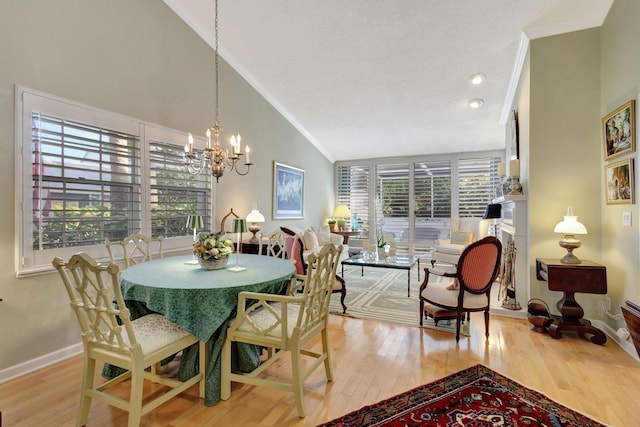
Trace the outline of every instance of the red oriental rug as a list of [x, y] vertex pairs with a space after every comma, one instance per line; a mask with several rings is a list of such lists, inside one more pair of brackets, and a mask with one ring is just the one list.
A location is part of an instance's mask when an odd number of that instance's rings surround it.
[[549, 399], [542, 394], [529, 389], [479, 364], [380, 402], [360, 409], [318, 427], [369, 427], [377, 426], [402, 427], [425, 426], [475, 427], [494, 426], [549, 426], [556, 427], [565, 426], [586, 427], [603, 425], [587, 417]]

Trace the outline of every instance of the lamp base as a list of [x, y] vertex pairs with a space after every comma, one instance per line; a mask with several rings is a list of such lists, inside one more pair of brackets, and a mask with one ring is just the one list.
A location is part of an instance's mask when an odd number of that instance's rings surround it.
[[246, 270], [246, 268], [238, 266], [235, 266], [227, 269], [228, 271], [237, 272], [241, 272]]
[[577, 239], [569, 237], [560, 240], [559, 245], [564, 248], [567, 249], [567, 253], [560, 261], [565, 264], [580, 264], [582, 261], [573, 254], [573, 250], [581, 246], [581, 241]]
[[582, 261], [573, 254], [572, 252], [568, 251], [567, 253], [560, 261], [565, 264], [580, 264]]
[[199, 261], [196, 259], [191, 259], [193, 260], [185, 261], [184, 264], [189, 265], [199, 265]]

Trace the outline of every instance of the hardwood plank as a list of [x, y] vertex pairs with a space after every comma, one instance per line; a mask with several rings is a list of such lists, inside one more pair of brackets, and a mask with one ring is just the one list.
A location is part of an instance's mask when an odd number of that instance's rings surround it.
[[[452, 334], [432, 330], [331, 315], [330, 321], [330, 339], [335, 381], [327, 382], [322, 367], [307, 380], [305, 392], [306, 419], [298, 419], [292, 394], [263, 388], [234, 384], [230, 400], [211, 407], [205, 407], [195, 387], [143, 417], [142, 426], [173, 426], [214, 425], [268, 427], [273, 426], [313, 426], [478, 363], [482, 364], [530, 388], [546, 394], [549, 398], [610, 425], [627, 426], [637, 424], [637, 403], [640, 380], [640, 364], [611, 341], [601, 347], [568, 332], [560, 341], [529, 330], [529, 324], [525, 320], [491, 317], [489, 342], [485, 342], [483, 320], [480, 314], [473, 314], [471, 322], [471, 337], [462, 337], [458, 346]], [[82, 369], [82, 358], [78, 356], [0, 385], [0, 408], [5, 426], [74, 426], [79, 402], [78, 394]], [[95, 401], [91, 408], [88, 426], [126, 426], [126, 413]], [[289, 358], [283, 358], [266, 376], [288, 378], [290, 365]], [[129, 391], [126, 383], [117, 390], [124, 396]], [[144, 392], [151, 393], [154, 387], [148, 386]], [[313, 345], [317, 350], [320, 344], [317, 340]], [[96, 375], [100, 379], [100, 366]]]

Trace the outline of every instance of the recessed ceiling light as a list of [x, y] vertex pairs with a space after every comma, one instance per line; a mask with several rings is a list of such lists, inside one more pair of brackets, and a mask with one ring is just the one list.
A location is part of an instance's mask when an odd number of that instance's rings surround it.
[[484, 101], [481, 99], [473, 99], [469, 101], [469, 106], [472, 108], [477, 109], [482, 105]]
[[479, 85], [480, 84], [486, 80], [486, 75], [482, 73], [475, 73], [470, 76], [469, 79], [470, 82], [475, 85]]

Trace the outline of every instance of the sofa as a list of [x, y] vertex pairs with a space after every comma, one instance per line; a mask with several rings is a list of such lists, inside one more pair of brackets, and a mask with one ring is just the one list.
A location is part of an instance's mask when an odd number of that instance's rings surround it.
[[302, 244], [302, 255], [305, 263], [309, 254], [320, 249], [324, 244], [329, 243], [336, 245], [341, 245], [343, 248], [340, 257], [340, 261], [349, 257], [348, 245], [344, 243], [344, 236], [331, 232], [328, 225], [324, 226], [312, 226], [305, 229], [295, 226], [281, 226], [281, 231], [286, 234], [292, 236], [296, 236]]

